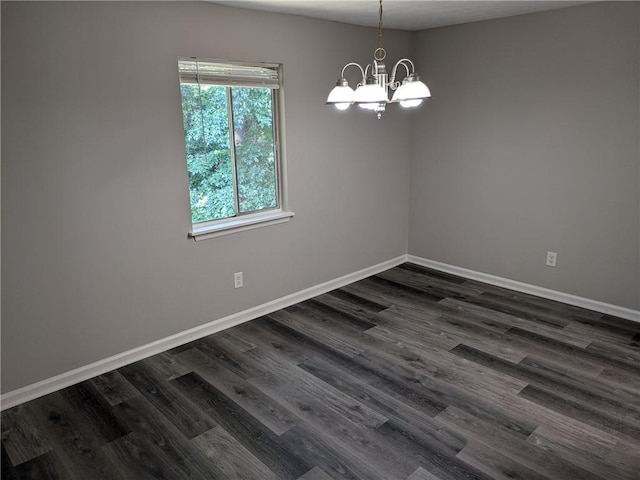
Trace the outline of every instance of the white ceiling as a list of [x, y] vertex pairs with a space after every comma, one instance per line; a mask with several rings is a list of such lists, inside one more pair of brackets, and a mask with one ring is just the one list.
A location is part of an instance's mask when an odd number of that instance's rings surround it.
[[[462, 0], [383, 0], [383, 27], [411, 31], [523, 14], [566, 7], [591, 2], [587, 1], [551, 1], [545, 0], [511, 1], [478, 0], [474, 1]], [[209, 0], [213, 3], [224, 4], [244, 8], [300, 15], [358, 25], [378, 27], [378, 0]]]

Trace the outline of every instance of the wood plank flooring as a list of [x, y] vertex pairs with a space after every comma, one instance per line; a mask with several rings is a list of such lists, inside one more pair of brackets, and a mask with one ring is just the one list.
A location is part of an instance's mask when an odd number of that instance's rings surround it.
[[261, 318], [130, 365], [2, 412], [2, 479], [112, 479], [411, 480], [528, 479], [640, 480], [640, 324], [412, 265], [406, 264]]

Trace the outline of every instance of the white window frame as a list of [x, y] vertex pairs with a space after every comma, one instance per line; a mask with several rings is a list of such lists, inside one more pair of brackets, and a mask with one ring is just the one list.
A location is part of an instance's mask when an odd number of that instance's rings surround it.
[[[225, 60], [205, 59], [192, 57], [178, 57], [179, 63], [180, 85], [183, 81], [183, 77], [189, 77], [200, 83], [200, 79], [187, 71], [189, 64], [224, 64], [232, 70], [237, 66], [241, 76], [243, 67], [264, 67], [278, 71], [277, 79], [271, 78], [262, 80], [253, 78], [237, 80], [233, 77], [221, 77], [218, 84], [217, 76], [209, 76], [207, 83], [233, 87], [236, 84], [244, 84], [249, 83], [255, 85], [265, 84], [274, 89], [273, 93], [275, 97], [273, 114], [275, 153], [276, 159], [277, 197], [278, 207], [249, 213], [239, 213], [232, 217], [196, 223], [192, 223], [192, 227], [187, 235], [197, 241], [209, 239], [262, 227], [288, 222], [296, 214], [288, 209], [286, 173], [286, 157], [284, 148], [285, 130], [283, 114], [284, 110], [284, 102], [282, 88], [282, 64], [274, 64], [240, 62]], [[189, 214], [191, 219], [191, 205], [189, 205]]]

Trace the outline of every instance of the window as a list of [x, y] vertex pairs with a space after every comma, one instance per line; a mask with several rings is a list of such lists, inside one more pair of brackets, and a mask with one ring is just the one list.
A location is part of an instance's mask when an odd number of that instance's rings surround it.
[[190, 236], [201, 239], [288, 220], [294, 214], [283, 209], [282, 164], [279, 145], [280, 123], [279, 107], [280, 65], [238, 63], [187, 58], [179, 58], [179, 68], [187, 166], [189, 181], [191, 214], [193, 227]]

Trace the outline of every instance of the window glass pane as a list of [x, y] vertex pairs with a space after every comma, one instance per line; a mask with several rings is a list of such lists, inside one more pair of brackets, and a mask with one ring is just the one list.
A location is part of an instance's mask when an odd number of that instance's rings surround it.
[[277, 174], [273, 125], [272, 98], [272, 90], [268, 88], [238, 87], [232, 87], [232, 96], [234, 133], [239, 211], [243, 213], [278, 207]]
[[186, 154], [189, 179], [192, 222], [197, 223], [235, 216], [232, 162], [230, 145], [227, 91], [225, 87], [215, 86], [182, 84], [181, 89], [186, 149]]

